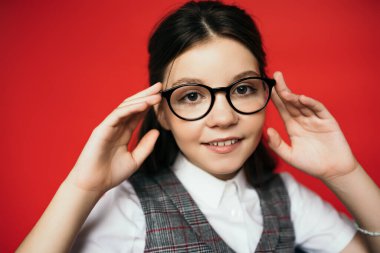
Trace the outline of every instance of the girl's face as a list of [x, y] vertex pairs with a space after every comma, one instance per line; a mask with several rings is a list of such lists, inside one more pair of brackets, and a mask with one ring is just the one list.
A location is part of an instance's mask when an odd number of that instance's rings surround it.
[[[195, 121], [186, 121], [179, 118], [172, 113], [166, 101], [162, 105], [162, 109], [159, 113], [159, 119], [162, 126], [172, 132], [180, 149], [187, 159], [197, 166], [218, 178], [226, 180], [233, 177], [256, 148], [261, 138], [265, 115], [265, 109], [253, 115], [243, 115], [236, 112], [229, 104], [224, 92], [216, 93], [215, 102], [211, 110], [205, 117]], [[165, 89], [180, 84], [194, 82], [213, 87], [224, 87], [239, 79], [249, 76], [259, 76], [259, 70], [257, 61], [250, 51], [240, 43], [234, 40], [226, 38], [215, 37], [191, 48], [176, 58], [170, 72]]]

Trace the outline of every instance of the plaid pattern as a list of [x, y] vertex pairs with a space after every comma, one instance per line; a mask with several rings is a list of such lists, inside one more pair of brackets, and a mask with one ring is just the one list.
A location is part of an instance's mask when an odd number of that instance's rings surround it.
[[285, 186], [280, 176], [275, 174], [272, 179], [259, 187], [255, 187], [260, 199], [261, 210], [263, 217], [263, 224], [264, 228], [258, 245], [255, 252], [277, 252], [279, 253], [294, 252], [295, 248], [295, 237], [293, 225], [290, 215], [290, 200]]
[[[129, 179], [135, 190], [140, 200], [146, 220], [146, 239], [145, 252], [234, 252], [220, 237], [214, 230], [187, 191], [173, 173], [169, 170], [165, 170], [154, 176], [148, 176], [142, 173], [137, 173]], [[264, 230], [258, 246], [256, 252], [294, 252], [294, 233], [291, 221], [289, 216], [290, 212], [289, 199], [285, 188], [279, 176], [275, 176], [269, 183], [257, 189], [259, 193], [264, 222]]]

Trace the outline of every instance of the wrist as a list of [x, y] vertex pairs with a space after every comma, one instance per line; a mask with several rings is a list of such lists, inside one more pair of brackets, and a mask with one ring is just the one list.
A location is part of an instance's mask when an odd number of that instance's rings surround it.
[[110, 189], [107, 177], [102, 171], [102, 169], [90, 170], [85, 166], [81, 166], [75, 165], [65, 180], [64, 183], [71, 185], [71, 187], [80, 193], [84, 195], [93, 196], [98, 196], [99, 198]]
[[360, 175], [361, 174], [365, 173], [364, 170], [360, 164], [356, 161], [355, 161], [353, 166], [344, 173], [337, 174], [324, 177], [320, 177], [321, 181], [328, 186], [338, 186], [342, 184], [348, 184], [355, 181]]
[[86, 200], [88, 200], [84, 202], [97, 202], [106, 191], [98, 190], [100, 189], [88, 189], [81, 187], [80, 186], [77, 182], [77, 180], [76, 176], [71, 173], [70, 173], [68, 177], [63, 181], [60, 187], [63, 191], [67, 192], [71, 195], [76, 196], [76, 198], [80, 198]]

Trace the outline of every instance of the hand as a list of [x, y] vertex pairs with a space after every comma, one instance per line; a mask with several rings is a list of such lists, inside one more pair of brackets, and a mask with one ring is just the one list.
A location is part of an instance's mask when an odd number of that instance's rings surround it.
[[101, 194], [124, 181], [138, 169], [142, 163], [151, 152], [157, 139], [159, 134], [157, 130], [152, 130], [144, 136], [133, 151], [128, 150], [128, 144], [134, 130], [149, 108], [161, 101], [161, 96], [159, 92], [163, 86], [160, 82], [146, 89], [125, 100], [110, 114], [106, 118], [100, 125], [95, 128], [84, 148], [68, 179], [75, 186], [87, 191], [94, 191]]
[[267, 130], [268, 136], [268, 144], [281, 158], [292, 166], [323, 180], [327, 180], [346, 175], [356, 169], [359, 165], [352, 153], [348, 144], [338, 124], [334, 118], [324, 106], [323, 104], [313, 99], [303, 95], [298, 95], [289, 90], [283, 78], [282, 73], [276, 72], [273, 77], [276, 81], [276, 85], [272, 95], [272, 99], [282, 118], [291, 142], [289, 146], [272, 127]]

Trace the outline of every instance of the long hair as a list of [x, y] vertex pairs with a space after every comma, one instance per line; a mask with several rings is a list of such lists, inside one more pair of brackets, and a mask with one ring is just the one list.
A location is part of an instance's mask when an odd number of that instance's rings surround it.
[[[226, 5], [218, 1], [199, 1], [201, 2], [190, 1], [164, 18], [158, 25], [152, 34], [150, 38], [148, 46], [149, 56], [149, 80], [151, 85], [157, 82], [163, 82], [166, 71], [168, 71], [173, 60], [186, 50], [199, 43], [208, 40], [212, 36], [224, 37], [234, 39], [247, 47], [257, 60], [261, 76], [266, 76], [265, 70], [266, 64], [266, 56], [263, 47], [260, 33], [252, 18], [243, 10], [236, 6], [232, 5]], [[179, 149], [171, 132], [164, 129], [159, 124], [154, 110], [150, 109], [142, 124], [140, 131], [140, 138], [151, 129], [159, 129], [160, 135], [151, 154], [145, 161], [140, 169], [148, 174], [157, 173], [161, 170], [172, 165], [179, 151]], [[249, 182], [254, 185], [261, 183], [270, 177], [276, 165], [276, 163], [267, 150], [262, 141], [261, 141], [256, 149], [243, 166]]]

